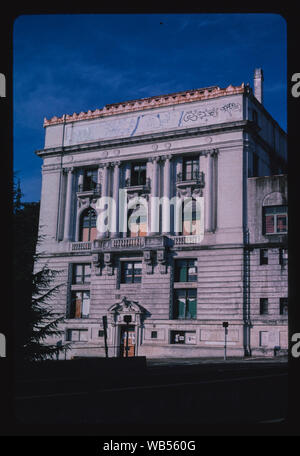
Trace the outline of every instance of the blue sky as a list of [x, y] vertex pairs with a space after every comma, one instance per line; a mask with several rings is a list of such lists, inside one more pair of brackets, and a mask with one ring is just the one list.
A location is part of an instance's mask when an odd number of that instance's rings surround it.
[[19, 16], [14, 22], [13, 59], [14, 168], [18, 172], [25, 201], [39, 201], [40, 197], [42, 160], [34, 154], [35, 150], [44, 148], [43, 118], [102, 108], [105, 104], [215, 85], [222, 87], [249, 82], [252, 88], [254, 68], [261, 67], [264, 72], [264, 105], [283, 129], [286, 130], [286, 22], [280, 15], [270, 14], [137, 14], [37, 15]]

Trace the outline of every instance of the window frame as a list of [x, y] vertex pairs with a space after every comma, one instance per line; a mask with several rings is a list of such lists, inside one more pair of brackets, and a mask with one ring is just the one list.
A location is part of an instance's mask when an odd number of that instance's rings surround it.
[[[94, 190], [97, 186], [98, 182], [98, 169], [96, 168], [85, 168], [83, 171], [83, 191], [90, 191]], [[89, 176], [88, 174], [90, 173], [91, 175]]]
[[[88, 319], [90, 314], [90, 307], [91, 301], [90, 294], [90, 290], [71, 290], [71, 302], [69, 314], [69, 319]], [[83, 296], [84, 293], [87, 293], [89, 295], [88, 298], [88, 312], [87, 314], [83, 314], [84, 306], [84, 302], [85, 300]], [[80, 315], [81, 316], [76, 316], [77, 311], [77, 307], [76, 302], [77, 298], [76, 294], [80, 294], [79, 293], [81, 294]]]
[[[263, 234], [267, 236], [274, 235], [283, 235], [288, 233], [288, 206], [286, 205], [274, 205], [272, 206], [263, 206]], [[278, 231], [278, 217], [285, 217], [286, 219], [286, 231]], [[266, 217], [268, 216], [273, 218], [273, 225], [274, 229], [273, 232], [268, 232], [267, 229]], [[267, 212], [267, 211], [272, 209], [273, 207], [274, 211], [275, 211], [279, 208], [283, 208], [282, 211], [270, 213], [270, 214], [265, 213]]]
[[[197, 318], [197, 288], [176, 288], [178, 289], [174, 289], [173, 296], [173, 300], [172, 319], [175, 320], [196, 320]], [[180, 292], [184, 292], [185, 293], [184, 306], [184, 317], [179, 317], [180, 313], [179, 302], [179, 296], [177, 296]], [[194, 298], [195, 302], [195, 311], [194, 316], [189, 316], [187, 315], [192, 315], [189, 308], [190, 304], [190, 302], [188, 306], [188, 298]], [[195, 296], [188, 296], [190, 292], [192, 295], [194, 292]]]
[[[79, 235], [80, 242], [90, 242], [96, 238], [91, 239], [92, 229], [96, 228], [96, 237], [97, 235], [97, 214], [95, 210], [93, 208], [89, 207], [83, 211], [80, 217], [80, 237]], [[84, 229], [88, 229], [88, 239], [84, 241], [83, 240]], [[88, 217], [88, 226], [84, 226], [85, 221]]]
[[[288, 316], [288, 297], [281, 297], [279, 301], [279, 314], [283, 316]], [[284, 306], [286, 309], [285, 313], [284, 311]]]
[[[176, 259], [174, 263], [174, 282], [179, 283], [185, 282], [189, 283], [193, 283], [197, 282], [197, 259], [183, 258], [181, 259]], [[182, 269], [186, 269], [186, 279], [188, 280], [180, 280]], [[189, 269], [192, 269], [190, 268], [195, 268], [195, 273], [193, 274], [189, 274]], [[185, 263], [187, 264], [180, 267], [180, 263]], [[191, 277], [195, 277], [195, 280], [191, 280], [190, 281]], [[189, 265], [189, 263], [192, 263], [193, 261], [193, 265]]]
[[[268, 265], [268, 249], [266, 248], [260, 248], [260, 265]], [[263, 254], [265, 253], [266, 255]]]
[[268, 315], [269, 313], [269, 303], [268, 298], [260, 298], [260, 315]]
[[[147, 163], [145, 162], [133, 162], [131, 165], [131, 171], [130, 182], [131, 186], [137, 186], [146, 185], [147, 179]], [[137, 171], [134, 170], [134, 167], [138, 167]]]
[[[120, 261], [121, 274], [120, 275], [120, 283], [126, 285], [139, 284], [142, 282], [142, 259], [141, 261], [135, 260], [123, 260], [125, 261]], [[132, 280], [128, 282], [127, 280], [126, 282], [126, 277], [124, 267], [125, 269], [125, 265], [129, 265], [130, 263], [132, 266], [132, 275], [128, 276], [132, 278]], [[134, 265], [138, 263], [141, 264], [141, 266], [140, 270], [141, 270], [140, 274], [136, 274], [136, 269]], [[141, 279], [139, 280], [135, 280], [136, 278]]]
[[[72, 285], [83, 285], [90, 284], [91, 282], [91, 263], [73, 263], [72, 268]], [[83, 267], [82, 268], [82, 274], [76, 274], [76, 268], [79, 266]], [[90, 273], [88, 274], [85, 273], [86, 266], [90, 268]], [[78, 282], [76, 280], [77, 277], [81, 277], [80, 276], [84, 279], [83, 280]], [[86, 278], [89, 278], [89, 280], [86, 280]]]
[[[185, 157], [183, 158], [182, 167], [182, 180], [185, 181], [195, 180], [197, 177], [197, 173], [198, 175], [200, 170], [199, 163], [199, 157], [192, 156], [190, 157]], [[190, 161], [191, 163], [191, 170], [189, 173], [187, 170], [187, 165]]]

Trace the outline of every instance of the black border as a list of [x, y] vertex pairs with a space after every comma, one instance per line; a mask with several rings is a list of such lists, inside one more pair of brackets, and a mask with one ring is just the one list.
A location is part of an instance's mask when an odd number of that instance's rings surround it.
[[[0, 98], [1, 128], [1, 160], [2, 176], [6, 175], [8, 180], [1, 178], [2, 194], [7, 196], [1, 200], [5, 209], [3, 220], [11, 220], [11, 188], [12, 184], [13, 130], [12, 99], [13, 91], [12, 70], [13, 60], [12, 49], [14, 20], [21, 14], [77, 14], [100, 13], [258, 13], [270, 13], [281, 14], [287, 23], [288, 43], [287, 96], [288, 100], [288, 179], [289, 201], [289, 341], [293, 333], [300, 333], [300, 311], [298, 282], [299, 272], [299, 245], [297, 241], [298, 174], [297, 163], [297, 155], [299, 151], [299, 141], [297, 135], [299, 127], [300, 109], [300, 98], [294, 98], [291, 94], [291, 78], [294, 73], [300, 73], [299, 54], [299, 20], [295, 9], [282, 6], [271, 8], [252, 2], [242, 6], [240, 1], [233, 7], [200, 8], [154, 8], [151, 3], [149, 10], [141, 8], [117, 7], [88, 8], [68, 7], [61, 5], [57, 7], [50, 6], [26, 7], [15, 7], [15, 11], [3, 10], [0, 31], [2, 47], [0, 66], [0, 72], [6, 75], [6, 98]], [[279, 424], [227, 426], [226, 424], [210, 426], [189, 425], [187, 430], [181, 424], [177, 429], [173, 426], [148, 426], [147, 429], [138, 426], [134, 427], [134, 437], [132, 433], [132, 426], [97, 426], [90, 425], [85, 429], [82, 425], [78, 426], [33, 426], [16, 423], [14, 418], [12, 404], [13, 380], [13, 370], [11, 361], [13, 350], [13, 310], [10, 301], [11, 292], [7, 296], [7, 306], [2, 302], [0, 329], [7, 337], [7, 358], [0, 358], [1, 400], [0, 435], [9, 436], [76, 436], [93, 436], [97, 438], [89, 441], [90, 446], [99, 452], [100, 441], [108, 440], [108, 435], [115, 441], [121, 440], [121, 436], [128, 436], [127, 441], [135, 441], [145, 436], [159, 436], [163, 439], [178, 440], [180, 435], [185, 441], [189, 435], [191, 440], [194, 436], [198, 442], [200, 436], [232, 436], [243, 435], [282, 436], [299, 435], [300, 407], [299, 393], [300, 377], [300, 358], [293, 358], [289, 352], [289, 398], [287, 422]], [[11, 258], [11, 227], [6, 223], [5, 243], [7, 251], [1, 258]], [[12, 264], [2, 261], [5, 268], [5, 289], [12, 290], [6, 285], [11, 284]], [[74, 441], [77, 449], [78, 439], [69, 439], [68, 444]], [[39, 449], [31, 445], [30, 451], [39, 451]]]

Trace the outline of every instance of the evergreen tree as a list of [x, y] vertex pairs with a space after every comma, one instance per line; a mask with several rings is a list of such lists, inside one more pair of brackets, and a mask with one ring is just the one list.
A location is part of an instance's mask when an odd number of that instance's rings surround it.
[[51, 301], [59, 291], [61, 284], [52, 287], [52, 283], [60, 272], [52, 270], [45, 265], [38, 272], [34, 272], [34, 263], [39, 259], [39, 255], [35, 253], [37, 244], [40, 240], [38, 236], [39, 210], [39, 203], [25, 203], [21, 201], [22, 194], [19, 181], [13, 188], [13, 263], [14, 317], [15, 349], [15, 359], [17, 364], [25, 361], [42, 360], [52, 357], [65, 347], [60, 347], [43, 343], [48, 336], [58, 336], [62, 333], [58, 328], [59, 323], [64, 319], [56, 315], [51, 307]]

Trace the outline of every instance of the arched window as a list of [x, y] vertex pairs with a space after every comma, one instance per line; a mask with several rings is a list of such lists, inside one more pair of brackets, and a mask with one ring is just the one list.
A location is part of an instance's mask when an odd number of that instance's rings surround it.
[[91, 208], [88, 208], [83, 212], [81, 216], [80, 233], [80, 241], [86, 242], [89, 241], [96, 239], [97, 234], [97, 230], [96, 225], [97, 215], [95, 211]]
[[185, 201], [182, 207], [182, 235], [196, 235], [200, 234], [201, 229], [200, 222], [200, 210], [195, 199], [190, 199], [190, 201]]

